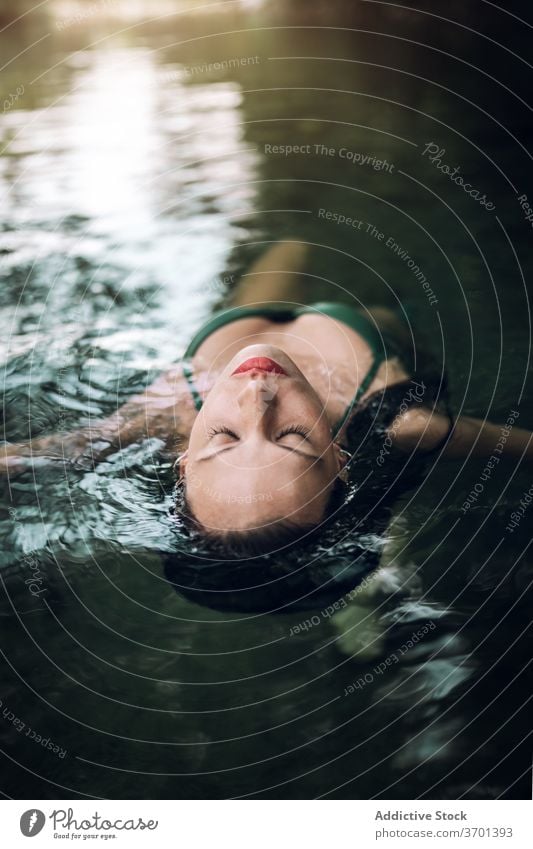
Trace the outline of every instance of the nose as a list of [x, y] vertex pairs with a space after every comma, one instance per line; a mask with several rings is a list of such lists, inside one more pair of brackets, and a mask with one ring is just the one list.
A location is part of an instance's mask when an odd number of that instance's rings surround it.
[[241, 413], [244, 418], [253, 418], [256, 422], [263, 417], [265, 413], [269, 410], [275, 401], [277, 390], [276, 381], [271, 377], [266, 378], [264, 372], [256, 371], [251, 371], [248, 375], [244, 385], [237, 396], [237, 400]]

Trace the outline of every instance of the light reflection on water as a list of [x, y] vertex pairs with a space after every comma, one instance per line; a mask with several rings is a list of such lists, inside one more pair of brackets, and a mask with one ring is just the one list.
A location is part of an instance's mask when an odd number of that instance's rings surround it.
[[[159, 69], [149, 49], [108, 49], [79, 55], [69, 91], [58, 96], [54, 104], [34, 111], [14, 110], [5, 117], [9, 135], [0, 190], [3, 198], [2, 218], [17, 230], [4, 236], [5, 270], [26, 261], [32, 272], [47, 264], [46, 298], [39, 313], [40, 327], [27, 341], [29, 345], [47, 344], [47, 333], [64, 322], [69, 310], [85, 311], [85, 299], [102, 291], [101, 268], [112, 266], [122, 278], [115, 294], [119, 299], [144, 287], [152, 292], [149, 323], [160, 310], [166, 324], [160, 340], [161, 362], [167, 364], [187, 341], [192, 327], [202, 319], [220, 293], [214, 283], [235, 240], [235, 216], [249, 213], [254, 192], [246, 187], [254, 161], [241, 139], [238, 87], [233, 83], [187, 86]], [[98, 336], [101, 346], [136, 349], [136, 330], [128, 344], [129, 329], [108, 335], [110, 316], [106, 312], [98, 318], [104, 332]], [[72, 292], [73, 265], [82, 258], [91, 271], [77, 297]], [[16, 306], [16, 323], [25, 322], [24, 309]], [[18, 345], [16, 337], [3, 343]], [[37, 314], [35, 301], [29, 308]]]

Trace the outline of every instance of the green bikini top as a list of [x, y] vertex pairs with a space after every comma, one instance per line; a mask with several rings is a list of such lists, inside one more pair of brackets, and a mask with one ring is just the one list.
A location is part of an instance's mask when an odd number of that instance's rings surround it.
[[182, 361], [183, 372], [189, 387], [196, 410], [200, 411], [203, 401], [195, 384], [192, 363], [192, 359], [202, 343], [216, 330], [239, 319], [260, 316], [278, 323], [290, 322], [302, 314], [318, 313], [341, 321], [362, 336], [370, 347], [373, 354], [373, 361], [341, 419], [334, 428], [333, 435], [337, 435], [351, 415], [353, 410], [374, 379], [380, 366], [387, 359], [386, 341], [371, 321], [363, 314], [349, 305], [341, 303], [320, 302], [311, 305], [295, 307], [291, 305], [282, 303], [257, 305], [231, 308], [216, 313], [195, 335], [187, 348]]

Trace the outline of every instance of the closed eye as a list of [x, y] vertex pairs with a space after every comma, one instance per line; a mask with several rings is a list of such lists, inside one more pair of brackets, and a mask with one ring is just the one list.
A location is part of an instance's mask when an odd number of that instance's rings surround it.
[[[280, 440], [284, 437], [290, 435], [297, 435], [306, 440], [308, 439], [310, 430], [301, 425], [292, 425], [284, 428], [276, 434], [276, 441]], [[208, 438], [211, 439], [220, 434], [226, 435], [233, 439], [238, 440], [239, 436], [229, 428], [225, 426], [219, 426], [208, 429]]]
[[[308, 459], [322, 463], [322, 457], [314, 453], [300, 451], [296, 445], [284, 444], [281, 440], [290, 435], [297, 435], [307, 442], [309, 438], [310, 430], [302, 425], [292, 425], [284, 428], [276, 434], [273, 441], [279, 444], [281, 449], [297, 454]], [[209, 460], [218, 455], [234, 449], [237, 447], [234, 443], [240, 442], [240, 437], [228, 427], [224, 426], [217, 426], [209, 429], [208, 434], [208, 439], [212, 440], [218, 435], [223, 435], [228, 437], [228, 442], [222, 441], [217, 441], [214, 451], [198, 459], [203, 460]]]

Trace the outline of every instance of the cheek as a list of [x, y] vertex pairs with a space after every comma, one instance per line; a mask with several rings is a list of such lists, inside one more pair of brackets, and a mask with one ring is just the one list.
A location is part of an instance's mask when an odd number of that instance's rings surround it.
[[299, 412], [308, 422], [312, 422], [317, 428], [321, 428], [323, 423], [328, 430], [328, 425], [325, 416], [325, 410], [324, 406], [318, 397], [308, 392], [299, 392], [292, 399], [288, 399], [288, 403], [294, 410]]
[[198, 430], [198, 428], [193, 426], [189, 438], [187, 453], [187, 473], [191, 470], [194, 458], [200, 449], [202, 444], [202, 430]]
[[323, 407], [312, 399], [299, 397], [286, 400], [288, 401], [282, 404], [280, 412], [284, 420], [290, 419], [296, 423], [304, 425], [312, 432], [312, 437], [326, 444], [331, 437], [331, 429]]
[[310, 437], [321, 451], [321, 453], [326, 453], [332, 447], [334, 439], [329, 421], [323, 411], [316, 418], [311, 429]]
[[210, 430], [217, 418], [216, 412], [220, 405], [214, 404], [207, 405], [205, 401], [202, 408], [199, 412], [192, 426], [189, 441], [189, 453], [192, 453], [200, 449], [205, 443]]
[[191, 438], [200, 438], [204, 439], [211, 427], [223, 421], [226, 415], [235, 408], [236, 402], [234, 394], [223, 388], [218, 388], [214, 387], [205, 399], [201, 408], [193, 424], [191, 434]]

